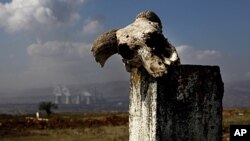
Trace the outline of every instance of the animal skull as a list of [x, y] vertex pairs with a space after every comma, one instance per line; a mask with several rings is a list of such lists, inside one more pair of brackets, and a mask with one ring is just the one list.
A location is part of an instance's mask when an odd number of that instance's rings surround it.
[[167, 73], [167, 70], [170, 65], [177, 65], [181, 63], [176, 50], [168, 41], [162, 34], [162, 27], [161, 22], [158, 16], [154, 13], [150, 11], [145, 11], [137, 15], [135, 21], [131, 24], [122, 29], [114, 30], [105, 33], [98, 37], [93, 44], [92, 51], [97, 61], [103, 66], [107, 59], [111, 56], [116, 53], [120, 54], [123, 58], [123, 62], [125, 63], [126, 69], [130, 72], [132, 68], [138, 68], [142, 66], [146, 69], [148, 73], [154, 77], [159, 77]]

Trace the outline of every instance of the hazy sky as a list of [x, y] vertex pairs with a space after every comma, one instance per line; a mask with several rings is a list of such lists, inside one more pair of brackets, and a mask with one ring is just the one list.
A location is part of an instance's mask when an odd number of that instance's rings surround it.
[[59, 83], [67, 85], [70, 84], [81, 84], [122, 80], [128, 80], [129, 76], [124, 67], [119, 56], [112, 57], [102, 69], [94, 60], [91, 51], [91, 44], [96, 37], [103, 32], [115, 28], [121, 28], [131, 23], [139, 12], [146, 10], [151, 10], [158, 14], [162, 21], [165, 35], [169, 40], [177, 49], [180, 55], [182, 64], [187, 64], [220, 65], [224, 82], [250, 80], [250, 1], [244, 0], [211, 0], [207, 1], [195, 0], [176, 0], [142, 1], [108, 0], [0, 0], [0, 91], [12, 89], [13, 90], [51, 86]]

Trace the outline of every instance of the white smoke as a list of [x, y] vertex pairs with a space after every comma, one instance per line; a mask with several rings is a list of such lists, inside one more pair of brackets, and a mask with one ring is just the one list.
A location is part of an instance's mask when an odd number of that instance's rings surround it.
[[54, 91], [53, 92], [55, 96], [62, 96], [61, 86], [60, 88], [60, 86], [56, 86], [55, 88], [54, 86]]
[[66, 96], [70, 96], [71, 95], [69, 90], [70, 89], [65, 86], [63, 86], [62, 89], [62, 93]]

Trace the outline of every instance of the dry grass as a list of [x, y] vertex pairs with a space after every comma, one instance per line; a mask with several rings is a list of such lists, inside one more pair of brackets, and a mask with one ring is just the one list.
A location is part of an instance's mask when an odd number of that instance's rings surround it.
[[[9, 115], [1, 116], [0, 114], [0, 141], [128, 141], [128, 113], [63, 113], [50, 117], [49, 123], [43, 123], [32, 122], [25, 120], [25, 116], [7, 116]], [[223, 141], [229, 141], [229, 126], [232, 124], [250, 124], [250, 109], [224, 109], [223, 116]], [[6, 122], [8, 125], [3, 126]]]
[[43, 121], [38, 121], [34, 119], [28, 119], [25, 117], [31, 117], [31, 115], [22, 116], [18, 116], [0, 115], [0, 141], [86, 141], [128, 141], [128, 113], [62, 113], [49, 117], [49, 122]]
[[128, 139], [128, 127], [125, 125], [121, 126], [112, 126], [92, 128], [72, 129], [58, 129], [40, 130], [36, 129], [23, 131], [19, 133], [15, 133], [13, 134], [15, 135], [2, 137], [0, 140], [3, 141], [127, 141]]
[[235, 125], [233, 124], [240, 125], [250, 125], [250, 109], [243, 109], [231, 108], [229, 109], [224, 109], [223, 114], [223, 141], [229, 141], [229, 131], [230, 125]]

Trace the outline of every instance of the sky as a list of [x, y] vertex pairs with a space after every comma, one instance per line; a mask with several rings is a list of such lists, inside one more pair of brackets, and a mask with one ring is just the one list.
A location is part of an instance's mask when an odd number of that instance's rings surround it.
[[17, 91], [25, 89], [36, 88], [49, 87], [56, 84], [73, 85], [129, 80], [129, 73], [126, 72], [120, 56], [116, 55], [112, 56], [102, 69], [95, 61], [91, 51], [91, 46], [96, 37], [102, 33], [111, 29], [118, 28], [122, 28], [133, 22], [136, 15], [141, 12], [147, 10], [154, 11], [161, 19], [163, 26], [163, 32], [166, 38], [177, 48], [182, 64], [213, 65], [220, 65], [223, 82], [246, 81], [250, 80], [250, 18], [250, 1], [244, 0], [223, 0], [219, 1], [215, 0], [206, 1], [194, 0], [179, 0], [139, 1], [111, 0], [107, 1], [101, 0], [0, 0], [0, 91]]

